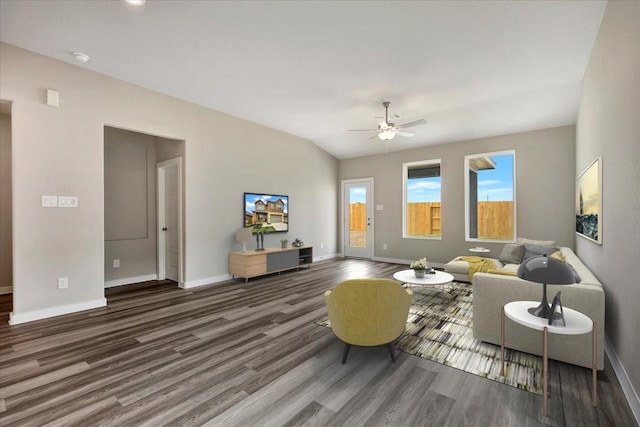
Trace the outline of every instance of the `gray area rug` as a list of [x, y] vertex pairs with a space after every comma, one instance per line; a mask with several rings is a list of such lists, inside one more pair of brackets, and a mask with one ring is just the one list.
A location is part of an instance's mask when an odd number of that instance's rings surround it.
[[[472, 288], [470, 284], [454, 282], [448, 293], [450, 297], [432, 289], [413, 288], [414, 294], [407, 325], [405, 332], [397, 341], [397, 348], [402, 351], [483, 377], [534, 393], [542, 395], [542, 357], [513, 350], [505, 349], [505, 377], [500, 376], [500, 346], [482, 342], [473, 338], [472, 327]], [[329, 320], [317, 322], [320, 326], [330, 327]]]

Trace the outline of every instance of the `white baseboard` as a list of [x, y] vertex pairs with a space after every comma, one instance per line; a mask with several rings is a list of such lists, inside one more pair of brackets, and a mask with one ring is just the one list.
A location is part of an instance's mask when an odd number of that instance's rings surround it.
[[0, 295], [6, 294], [10, 294], [13, 293], [13, 287], [11, 286], [0, 286]]
[[80, 303], [66, 305], [39, 310], [23, 313], [16, 314], [12, 312], [10, 313], [9, 324], [14, 325], [57, 316], [106, 306], [107, 302], [106, 298], [100, 298], [95, 300], [87, 301]]
[[[389, 263], [402, 264], [409, 266], [414, 260], [397, 259], [393, 258], [377, 257], [373, 257], [371, 261], [385, 262]], [[444, 264], [441, 263], [429, 262], [428, 265], [437, 269], [441, 269], [444, 268]]]
[[614, 348], [606, 336], [605, 337], [605, 350], [620, 384], [629, 404], [637, 423], [640, 424], [640, 399], [637, 392], [634, 388]]
[[147, 275], [125, 278], [112, 280], [104, 282], [104, 288], [108, 288], [136, 283], [153, 280], [157, 280], [158, 278], [157, 274], [151, 274]]
[[397, 259], [393, 258], [382, 257], [378, 257], [374, 256], [371, 260], [374, 261], [391, 263], [400, 264], [404, 264], [408, 265], [411, 264], [412, 260]]
[[341, 254], [335, 253], [332, 254], [322, 255], [321, 256], [313, 257], [313, 262], [316, 262], [331, 259], [336, 258], [341, 256]]
[[232, 276], [228, 274], [219, 275], [207, 278], [189, 281], [179, 283], [179, 286], [184, 289], [189, 289], [201, 286], [203, 286], [225, 281], [232, 279]]

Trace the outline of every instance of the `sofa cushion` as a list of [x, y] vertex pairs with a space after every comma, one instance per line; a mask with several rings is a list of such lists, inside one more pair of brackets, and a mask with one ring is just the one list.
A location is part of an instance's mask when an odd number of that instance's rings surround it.
[[529, 258], [544, 255], [549, 256], [560, 249], [559, 247], [542, 245], [530, 244], [524, 244], [525, 250], [524, 255], [522, 261], [529, 259]]
[[[444, 268], [445, 272], [451, 273], [456, 277], [456, 275], [465, 275], [468, 282], [469, 280], [468, 275], [470, 266], [467, 261], [462, 261], [460, 257], [456, 257], [451, 261], [445, 264]], [[503, 265], [498, 259], [489, 259], [495, 263], [496, 269], [502, 269]], [[461, 279], [456, 278], [456, 281]]]
[[525, 246], [522, 244], [505, 244], [505, 245], [498, 259], [505, 264], [511, 263], [516, 264], [520, 264], [524, 255], [525, 251]]
[[519, 264], [516, 264], [510, 263], [503, 266], [505, 267], [501, 268], [506, 271], [511, 271], [515, 273], [517, 273], [518, 267], [519, 269]]
[[535, 240], [519, 237], [517, 239], [517, 243], [520, 244], [531, 244], [545, 246], [556, 246], [556, 241], [551, 241]]

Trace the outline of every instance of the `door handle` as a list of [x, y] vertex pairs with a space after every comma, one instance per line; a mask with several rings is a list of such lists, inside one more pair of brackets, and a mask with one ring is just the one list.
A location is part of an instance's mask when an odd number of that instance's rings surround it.
[[167, 231], [167, 227], [163, 227], [162, 230], [163, 231]]

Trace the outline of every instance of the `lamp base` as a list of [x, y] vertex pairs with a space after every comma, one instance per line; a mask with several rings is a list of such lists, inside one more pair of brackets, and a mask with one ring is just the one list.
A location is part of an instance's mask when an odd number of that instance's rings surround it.
[[548, 319], [552, 316], [554, 316], [553, 319], [559, 319], [562, 315], [559, 313], [553, 314], [551, 307], [547, 300], [547, 284], [543, 282], [543, 294], [541, 302], [538, 307], [532, 307], [528, 309], [529, 313], [534, 316], [543, 318]]
[[543, 318], [548, 319], [553, 315], [553, 320], [562, 319], [562, 314], [557, 312], [553, 313], [550, 306], [547, 302], [545, 298], [538, 307], [530, 307], [527, 311], [532, 315]]
[[549, 313], [551, 312], [550, 307], [545, 301], [538, 306], [529, 308], [528, 311], [531, 315], [533, 315], [537, 317], [545, 318], [549, 319]]

